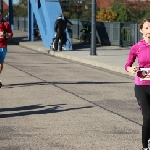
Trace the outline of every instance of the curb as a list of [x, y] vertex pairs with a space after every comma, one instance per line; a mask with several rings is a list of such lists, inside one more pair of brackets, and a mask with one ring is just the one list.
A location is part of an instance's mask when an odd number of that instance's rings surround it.
[[74, 61], [74, 62], [78, 62], [84, 64], [90, 65], [92, 66], [101, 68], [107, 70], [119, 73], [130, 76], [131, 77], [133, 77], [136, 76], [127, 72], [123, 69], [119, 67], [113, 66], [108, 65], [103, 63], [99, 63], [95, 61], [89, 60], [84, 58], [80, 58], [73, 56], [65, 54], [61, 52], [52, 51], [45, 47], [41, 46], [35, 47], [37, 46], [32, 45], [28, 46], [25, 42], [19, 42], [19, 46], [26, 48], [33, 49], [31, 50], [37, 51], [48, 54], [49, 55], [54, 56], [60, 58], [62, 58]]

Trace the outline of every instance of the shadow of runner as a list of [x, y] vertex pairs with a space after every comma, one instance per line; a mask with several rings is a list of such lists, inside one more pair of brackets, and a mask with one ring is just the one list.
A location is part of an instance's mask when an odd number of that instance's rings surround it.
[[126, 84], [131, 83], [133, 82], [94, 82], [86, 81], [72, 82], [67, 81], [69, 82], [63, 82], [59, 81], [61, 82], [37, 82], [23, 83], [13, 84], [3, 85], [3, 88], [9, 88], [20, 87], [24, 87], [38, 85], [42, 85], [57, 84], [123, 84], [128, 83]]
[[28, 110], [32, 110], [40, 108], [44, 108], [46, 106], [41, 106], [41, 104], [39, 104], [37, 105], [23, 106], [19, 107], [9, 108], [0, 108], [0, 112], [9, 111], [17, 111]]
[[[67, 104], [58, 104], [56, 105], [48, 105], [49, 107], [52, 106], [51, 108], [47, 108], [42, 110], [31, 111], [30, 109], [30, 111], [26, 111], [14, 113], [8, 114], [0, 114], [0, 118], [7, 118], [16, 117], [25, 116], [39, 114], [37, 115], [42, 114], [58, 113], [67, 111], [76, 110], [88, 108], [92, 108], [94, 106], [87, 106], [74, 108], [70, 108], [62, 109], [62, 106]], [[18, 108], [8, 108], [10, 109], [6, 108], [4, 108], [2, 109], [9, 111], [7, 110], [11, 111], [11, 110], [15, 111], [16, 110], [17, 112]], [[31, 104], [32, 107], [31, 108], [34, 106], [34, 110], [36, 105], [34, 105], [32, 106]], [[40, 107], [44, 108], [47, 106], [42, 106]], [[39, 105], [37, 105], [37, 108], [39, 108]], [[30, 107], [29, 105], [28, 107]]]

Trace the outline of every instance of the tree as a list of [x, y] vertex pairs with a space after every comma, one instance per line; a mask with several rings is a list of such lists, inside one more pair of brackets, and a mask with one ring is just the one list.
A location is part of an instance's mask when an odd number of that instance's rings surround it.
[[16, 17], [27, 17], [28, 15], [28, 7], [27, 9], [28, 5], [28, 1], [26, 0], [18, 0], [17, 5], [16, 3], [13, 7], [14, 15]]
[[28, 5], [28, 1], [26, 0], [17, 0], [18, 4], [23, 6], [27, 6]]
[[91, 18], [91, 10], [87, 9], [88, 10], [83, 11], [80, 17], [80, 19], [86, 20], [90, 20]]
[[122, 4], [122, 0], [116, 0], [111, 6], [112, 11], [116, 14], [116, 16], [114, 20], [114, 21], [121, 22], [125, 22], [129, 21], [128, 17], [129, 15], [128, 14], [128, 10], [126, 6]]
[[146, 14], [142, 15], [144, 16], [140, 18], [139, 17], [138, 22], [140, 22], [144, 19], [146, 18], [150, 18], [150, 12], [148, 11], [144, 13]]
[[102, 9], [100, 12], [99, 10], [96, 17], [97, 21], [99, 21], [104, 22], [102, 21], [106, 22], [110, 22], [114, 21], [114, 20], [116, 16], [116, 14], [110, 9]]
[[82, 13], [80, 17], [80, 19], [87, 20], [91, 20], [91, 15], [92, 11], [91, 6], [92, 8], [91, 4], [91, 0], [84, 0], [82, 6], [83, 10], [82, 8]]
[[80, 18], [81, 10], [81, 4], [77, 2], [79, 1], [77, 0], [73, 0], [64, 2], [62, 1], [60, 2], [63, 13], [64, 11], [66, 15], [67, 12], [70, 12], [68, 14], [70, 15], [69, 18], [72, 18], [72, 16], [76, 17], [73, 19], [77, 19]]
[[68, 18], [75, 19], [90, 19], [91, 17], [91, 0], [73, 0], [63, 1], [64, 0], [60, 1], [61, 6], [64, 14], [70, 15], [69, 16]]
[[131, 1], [123, 0], [125, 1], [119, 0], [115, 0], [115, 1], [111, 6], [112, 10], [116, 13], [117, 17], [116, 15], [115, 21], [122, 22], [137, 22], [141, 21], [144, 17], [148, 17], [149, 16], [148, 14], [150, 13], [148, 13], [150, 9], [149, 10], [150, 3], [147, 1], [141, 1], [139, 0], [135, 1]]
[[128, 16], [130, 19], [130, 21], [135, 22], [141, 21], [141, 19], [143, 19], [146, 15], [147, 13], [148, 15], [149, 9], [149, 2], [139, 1], [139, 0], [135, 2], [133, 3], [134, 2], [130, 2], [126, 3], [126, 7], [128, 8]]

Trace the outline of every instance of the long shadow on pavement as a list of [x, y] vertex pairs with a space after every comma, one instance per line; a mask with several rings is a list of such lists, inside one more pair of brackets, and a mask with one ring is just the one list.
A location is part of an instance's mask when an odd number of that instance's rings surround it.
[[4, 85], [5, 88], [9, 88], [20, 87], [32, 86], [37, 85], [42, 85], [57, 84], [120, 84], [131, 83], [133, 82], [92, 82], [86, 81], [88, 82], [84, 81], [79, 81], [81, 82], [37, 82], [23, 83], [12, 84]]
[[[23, 36], [19, 37], [14, 37], [10, 39], [8, 39], [8, 45], [19, 45], [19, 42], [29, 42], [28, 37], [26, 36]], [[37, 38], [35, 38], [34, 41], [41, 41], [41, 38], [39, 37]]]
[[[4, 118], [17, 117], [24, 116], [40, 114], [45, 114], [56, 113], [68, 111], [75, 110], [83, 109], [87, 108], [91, 108], [94, 106], [88, 106], [73, 108], [65, 108], [65, 110], [62, 106], [67, 104], [57, 104], [55, 105], [49, 105], [45, 106], [37, 105], [32, 105], [20, 107], [8, 108], [2, 108], [1, 107], [0, 112], [4, 111], [2, 112], [6, 111], [7, 113], [7, 114], [0, 114], [0, 118]], [[22, 112], [10, 113], [9, 115], [8, 112], [9, 111], [21, 111], [22, 109]], [[36, 110], [34, 109], [38, 109], [40, 108], [46, 108], [44, 109]], [[26, 111], [26, 110], [30, 110], [31, 111]]]
[[[85, 43], [75, 42], [77, 43], [72, 43], [73, 50], [76, 51], [83, 51], [81, 50], [85, 51], [89, 51], [90, 47], [91, 47], [90, 43]], [[97, 48], [102, 46], [99, 44], [96, 45]]]

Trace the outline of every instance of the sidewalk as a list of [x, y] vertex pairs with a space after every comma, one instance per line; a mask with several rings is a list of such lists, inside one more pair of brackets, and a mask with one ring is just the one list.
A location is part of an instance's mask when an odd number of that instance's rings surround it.
[[43, 46], [43, 44], [41, 40], [36, 40], [32, 42], [29, 42], [27, 36], [27, 32], [19, 31], [14, 31], [14, 36], [13, 41], [17, 42], [20, 46], [34, 50], [49, 54], [50, 55], [61, 58], [63, 58], [67, 59], [81, 63], [86, 64], [93, 66], [102, 68], [113, 71], [131, 76], [135, 76], [133, 75], [128, 73], [124, 70], [124, 66], [128, 56], [129, 50], [130, 49], [129, 47], [109, 46], [103, 46], [97, 45], [97, 46], [96, 50], [97, 54], [96, 56], [91, 56], [90, 53], [90, 45], [82, 43], [79, 42], [79, 40], [73, 39], [72, 40], [73, 51], [69, 51], [55, 52]]

